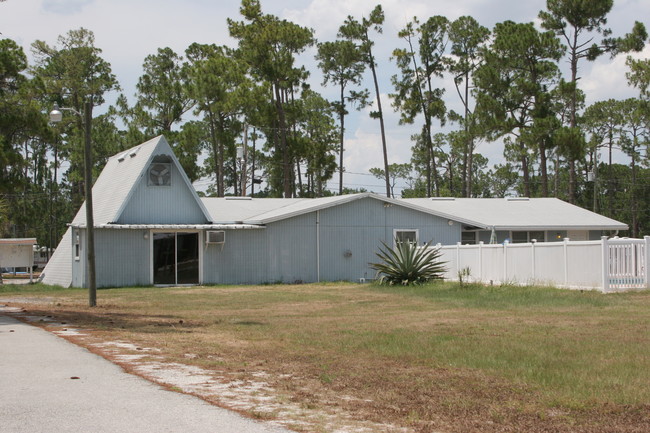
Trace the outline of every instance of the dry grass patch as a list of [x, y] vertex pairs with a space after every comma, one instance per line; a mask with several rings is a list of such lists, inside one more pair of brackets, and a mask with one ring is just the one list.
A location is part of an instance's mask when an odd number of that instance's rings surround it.
[[[271, 412], [248, 408], [242, 410], [257, 418], [280, 418], [302, 431], [353, 431], [345, 426], [366, 425], [366, 431], [395, 431], [401, 428], [415, 432], [650, 432], [650, 292], [607, 295], [540, 288], [486, 287], [445, 284], [405, 288], [342, 284], [227, 287], [110, 289], [99, 291], [99, 308], [87, 308], [84, 290], [52, 292], [34, 287], [20, 296], [49, 297], [43, 305], [29, 305], [30, 314], [46, 314], [91, 330], [94, 341], [128, 341], [139, 347], [156, 348], [155, 359], [200, 368], [242, 383], [263, 381], [277, 404]], [[329, 418], [310, 417], [310, 413], [329, 414]], [[289, 413], [283, 405], [301, 409]], [[332, 425], [332, 417], [339, 417], [340, 425]]]

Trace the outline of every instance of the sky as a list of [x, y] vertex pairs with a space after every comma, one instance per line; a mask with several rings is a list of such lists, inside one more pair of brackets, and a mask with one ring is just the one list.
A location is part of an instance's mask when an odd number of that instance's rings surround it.
[[[226, 18], [241, 20], [238, 0], [6, 0], [0, 3], [0, 33], [21, 45], [29, 57], [32, 41], [41, 40], [56, 46], [58, 36], [81, 27], [94, 31], [97, 47], [101, 49], [103, 58], [110, 63], [125, 95], [132, 102], [144, 58], [166, 46], [181, 54], [192, 42], [236, 46], [236, 41], [229, 37]], [[546, 0], [261, 0], [262, 11], [313, 29], [316, 39], [321, 42], [334, 40], [338, 29], [348, 15], [359, 19], [381, 3], [386, 17], [382, 35], [374, 35], [382, 104], [384, 108], [389, 163], [404, 163], [410, 161], [411, 135], [418, 132], [419, 126], [399, 126], [399, 114], [393, 111], [388, 94], [393, 92], [389, 77], [397, 73], [394, 62], [390, 60], [392, 49], [404, 47], [404, 42], [396, 34], [415, 16], [424, 21], [434, 15], [442, 15], [452, 20], [464, 15], [471, 15], [481, 24], [491, 29], [495, 23], [510, 20], [518, 22], [538, 22], [537, 13], [545, 8]], [[362, 188], [380, 193], [385, 191], [384, 183], [367, 172], [372, 167], [383, 167], [379, 122], [368, 117], [371, 107], [359, 112], [352, 110], [346, 121], [344, 166], [346, 170], [344, 185], [351, 188]], [[611, 59], [604, 55], [595, 62], [581, 62], [579, 87], [587, 93], [587, 104], [610, 98], [622, 99], [636, 96], [636, 90], [628, 87], [625, 78], [625, 55]], [[631, 31], [634, 21], [650, 17], [650, 0], [617, 0], [608, 18], [608, 25], [616, 36]], [[331, 100], [337, 98], [336, 87], [322, 87], [322, 75], [313, 59], [315, 48], [301, 55], [300, 61], [311, 71], [310, 86]], [[490, 164], [503, 162], [502, 143], [484, 143], [478, 146], [477, 151], [490, 159]], [[447, 77], [436, 85], [447, 88], [445, 98], [448, 108], [459, 110], [460, 106], [452, 81]], [[637, 58], [650, 58], [650, 44], [642, 52], [633, 55]], [[364, 87], [372, 88], [372, 78], [368, 72], [364, 79]], [[338, 175], [327, 184], [333, 190], [338, 189]], [[566, 77], [569, 64], [563, 59], [561, 67]], [[119, 94], [107, 95], [109, 103]], [[396, 189], [396, 195], [405, 185], [401, 182]]]

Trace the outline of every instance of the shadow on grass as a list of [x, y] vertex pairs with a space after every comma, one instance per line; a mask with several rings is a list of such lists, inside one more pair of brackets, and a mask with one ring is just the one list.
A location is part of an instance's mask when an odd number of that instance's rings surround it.
[[27, 308], [27, 313], [34, 316], [44, 316], [59, 322], [71, 323], [75, 326], [91, 328], [99, 330], [120, 330], [132, 332], [152, 334], [161, 333], [190, 333], [194, 329], [205, 326], [205, 323], [189, 322], [176, 315], [165, 315], [134, 313], [119, 313], [102, 310], [82, 311], [76, 311], [64, 309], [37, 308]]

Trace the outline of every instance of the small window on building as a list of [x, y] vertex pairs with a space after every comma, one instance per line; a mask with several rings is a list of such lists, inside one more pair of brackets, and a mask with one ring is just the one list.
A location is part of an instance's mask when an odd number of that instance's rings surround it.
[[461, 244], [466, 245], [472, 245], [477, 244], [477, 232], [471, 231], [463, 231], [461, 235]]
[[524, 231], [512, 231], [512, 243], [523, 243], [532, 242], [533, 239], [539, 242], [545, 242], [545, 231], [532, 231], [528, 232]]
[[418, 230], [394, 230], [395, 243], [410, 242], [417, 244], [418, 240]]
[[511, 236], [512, 243], [524, 243], [528, 242], [528, 232], [524, 231], [513, 231], [512, 234], [512, 238]]
[[75, 237], [74, 250], [74, 256], [75, 260], [79, 260], [80, 258], [80, 242], [79, 235], [76, 235]]

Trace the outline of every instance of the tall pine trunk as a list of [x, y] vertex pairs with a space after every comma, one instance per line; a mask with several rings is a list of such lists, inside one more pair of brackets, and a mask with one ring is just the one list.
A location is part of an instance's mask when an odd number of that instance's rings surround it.
[[344, 138], [345, 128], [344, 124], [345, 118], [345, 95], [344, 97], [345, 88], [344, 84], [340, 82], [340, 105], [339, 109], [340, 129], [340, 138], [339, 161], [339, 195], [343, 194], [343, 176], [344, 168], [343, 164], [344, 144]]
[[278, 112], [280, 135], [280, 151], [282, 156], [283, 188], [283, 192], [284, 198], [292, 198], [292, 181], [291, 176], [292, 168], [290, 163], [289, 152], [287, 141], [286, 120], [282, 96], [280, 90], [279, 83], [275, 83], [274, 86], [276, 108]]
[[[387, 197], [391, 198], [390, 177], [387, 152], [387, 147], [385, 135], [385, 131], [380, 93], [374, 59], [371, 49], [368, 47], [369, 63], [372, 72], [378, 107], [378, 116], [380, 123], [380, 128], [382, 143], [385, 177], [386, 193]], [[366, 40], [370, 40], [369, 39], [366, 33]]]

